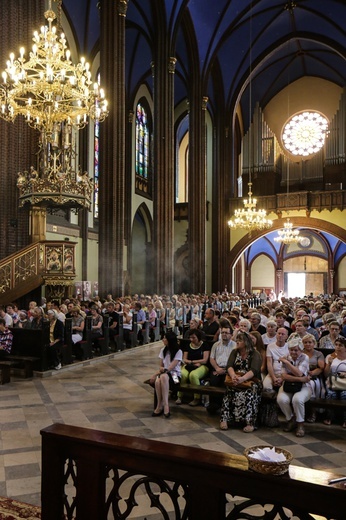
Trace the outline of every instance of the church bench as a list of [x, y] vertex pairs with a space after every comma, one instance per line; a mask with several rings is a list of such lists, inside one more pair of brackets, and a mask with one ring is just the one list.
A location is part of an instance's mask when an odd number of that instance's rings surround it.
[[43, 323], [43, 329], [38, 330], [19, 328], [12, 328], [11, 331], [13, 335], [13, 340], [11, 352], [10, 356], [22, 356], [36, 358], [32, 360], [32, 367], [33, 371], [45, 371], [49, 369], [48, 348], [49, 350], [49, 321]]
[[346, 400], [327, 399], [319, 398], [312, 398], [306, 403], [306, 407], [307, 406], [315, 408], [323, 408], [342, 409], [346, 409]]
[[25, 378], [33, 378], [33, 367], [36, 362], [39, 361], [39, 358], [31, 356], [9, 355], [6, 359], [14, 363], [13, 368], [15, 370], [19, 370], [21, 374]]
[[[225, 386], [220, 387], [205, 385], [180, 384], [176, 386], [176, 390], [184, 393], [191, 394], [198, 393], [202, 395], [209, 395], [221, 396], [225, 394], [226, 388]], [[311, 399], [304, 405], [307, 407], [322, 408], [326, 409], [328, 408], [342, 410], [346, 409], [346, 401], [337, 400], [331, 399], [330, 400], [324, 399]], [[270, 397], [266, 394], [263, 394], [261, 402], [266, 403], [276, 402], [276, 397]], [[144, 384], [148, 384], [153, 387], [155, 386], [150, 383], [150, 379], [144, 380]]]
[[10, 381], [11, 369], [16, 363], [12, 361], [1, 360], [0, 363], [0, 385], [6, 384], [11, 382]]

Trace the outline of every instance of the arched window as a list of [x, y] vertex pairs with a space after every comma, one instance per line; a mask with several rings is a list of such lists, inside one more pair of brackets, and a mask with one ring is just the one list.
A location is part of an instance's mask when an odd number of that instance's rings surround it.
[[147, 116], [145, 108], [138, 102], [136, 113], [136, 174], [141, 176], [147, 179], [148, 175], [149, 159], [149, 132], [147, 120]]
[[[99, 215], [99, 130], [100, 132], [99, 122], [96, 122], [94, 126], [94, 218], [98, 219]], [[98, 84], [100, 85], [100, 74], [98, 74], [97, 79]]]
[[151, 136], [148, 112], [143, 103], [139, 102], [136, 108], [136, 119], [135, 123], [136, 127], [136, 137], [135, 135], [136, 143], [135, 162], [136, 184], [136, 191], [142, 194], [151, 195], [151, 154], [150, 152]]
[[188, 203], [188, 183], [189, 161], [189, 115], [186, 115], [182, 120], [178, 126], [176, 134], [176, 159], [175, 198], [176, 203]]

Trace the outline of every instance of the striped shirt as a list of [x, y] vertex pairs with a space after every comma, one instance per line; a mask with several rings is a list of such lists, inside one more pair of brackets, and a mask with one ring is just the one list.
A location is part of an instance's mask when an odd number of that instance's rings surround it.
[[210, 358], [214, 359], [217, 364], [220, 368], [226, 368], [229, 357], [232, 350], [236, 347], [236, 343], [231, 339], [226, 346], [220, 339], [212, 347], [211, 351]]
[[4, 331], [0, 331], [0, 348], [9, 354], [10, 354], [12, 346], [13, 336], [12, 332], [7, 328], [5, 328]]

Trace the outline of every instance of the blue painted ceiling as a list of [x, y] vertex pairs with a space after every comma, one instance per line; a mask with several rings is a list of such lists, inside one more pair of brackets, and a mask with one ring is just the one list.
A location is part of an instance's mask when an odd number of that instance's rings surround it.
[[[341, 87], [345, 87], [346, 79], [346, 0], [129, 0], [126, 18], [126, 90], [130, 105], [139, 85], [145, 81], [152, 87], [151, 63], [155, 58], [159, 37], [166, 35], [168, 39], [169, 56], [177, 57], [174, 91], [176, 104], [189, 97], [190, 77], [197, 73], [201, 75], [203, 83], [203, 94], [209, 97], [209, 110], [216, 110], [219, 99], [231, 111], [240, 103], [244, 121], [249, 121], [249, 112], [257, 101], [263, 109], [271, 99], [290, 83], [306, 76], [326, 79]], [[108, 1], [113, 3], [116, 17], [116, 0], [63, 0], [63, 8], [72, 28], [80, 54], [93, 58], [99, 48], [99, 35], [100, 29], [99, 8]], [[255, 241], [247, 251], [248, 259], [255, 258], [261, 251], [273, 258], [278, 254], [278, 246], [272, 240], [276, 232], [271, 232], [263, 239]], [[330, 235], [325, 234], [324, 238], [338, 257], [343, 256], [345, 247]]]
[[[212, 111], [219, 96], [223, 95], [226, 105], [230, 108], [235, 106], [244, 90], [241, 102], [245, 120], [248, 120], [249, 103], [248, 84], [251, 76], [252, 104], [258, 103], [263, 107], [282, 89], [292, 82], [304, 76], [324, 78], [344, 87], [346, 77], [346, 34], [345, 30], [346, 10], [345, 0], [178, 0], [129, 0], [126, 21], [126, 61], [127, 93], [131, 97], [140, 83], [145, 79], [151, 86], [151, 65], [157, 44], [157, 33], [162, 31], [169, 35], [171, 56], [177, 57], [175, 84], [175, 100], [176, 104], [187, 96], [190, 76], [194, 71], [192, 61], [198, 65], [204, 81], [204, 94], [209, 96], [209, 106]], [[110, 1], [116, 4], [115, 0], [63, 0], [63, 8], [74, 30], [81, 54], [93, 55], [98, 47], [99, 29], [99, 4]], [[218, 87], [216, 91], [212, 77], [217, 73]]]

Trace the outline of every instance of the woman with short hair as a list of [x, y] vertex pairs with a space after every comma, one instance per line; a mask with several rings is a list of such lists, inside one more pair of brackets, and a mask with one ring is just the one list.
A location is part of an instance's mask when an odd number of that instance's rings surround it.
[[[339, 378], [345, 381], [346, 377], [346, 339], [341, 337], [335, 341], [335, 352], [327, 356], [324, 371], [324, 375], [326, 379], [326, 385], [327, 389], [326, 394], [326, 399], [333, 399], [346, 400], [346, 390], [336, 389], [333, 385], [333, 376], [338, 375]], [[328, 410], [323, 424], [330, 425], [334, 418], [333, 410]], [[343, 410], [343, 420], [342, 427], [346, 429], [346, 412]]]
[[[312, 393], [312, 389], [310, 383], [310, 378], [308, 374], [309, 370], [309, 359], [307, 355], [303, 353], [303, 343], [299, 337], [294, 337], [288, 341], [289, 357], [281, 357], [282, 369], [282, 373], [283, 385], [280, 387], [277, 399], [277, 403], [285, 416], [287, 423], [283, 430], [288, 433], [296, 429], [296, 437], [302, 437], [305, 435], [304, 425], [305, 417], [305, 402], [310, 400]], [[290, 382], [302, 383], [300, 390], [295, 392], [287, 390], [285, 387], [285, 381]]]

